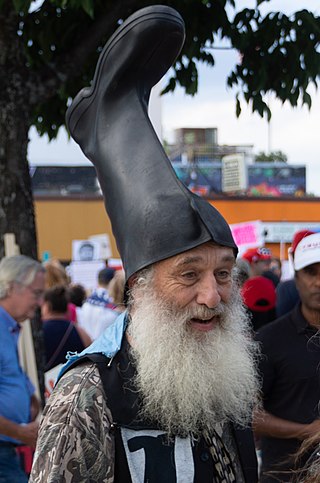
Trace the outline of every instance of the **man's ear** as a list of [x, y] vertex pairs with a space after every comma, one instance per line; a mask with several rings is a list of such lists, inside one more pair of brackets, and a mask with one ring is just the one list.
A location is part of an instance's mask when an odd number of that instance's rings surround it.
[[127, 285], [130, 291], [133, 287], [133, 286], [137, 279], [137, 277], [136, 273], [134, 274], [128, 279], [127, 284]]
[[128, 280], [125, 284], [124, 295], [124, 301], [126, 306], [130, 313], [131, 311], [132, 313], [132, 307], [129, 307], [129, 301], [130, 297], [129, 294], [133, 287], [137, 279], [137, 275], [135, 274], [131, 275]]
[[9, 287], [7, 291], [7, 297], [11, 296], [15, 288], [16, 285], [18, 285], [14, 283], [16, 282], [10, 282], [9, 285]]

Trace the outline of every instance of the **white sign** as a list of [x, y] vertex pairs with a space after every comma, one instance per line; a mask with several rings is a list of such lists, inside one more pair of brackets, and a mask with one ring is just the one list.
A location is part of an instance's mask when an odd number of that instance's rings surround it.
[[72, 283], [76, 284], [80, 284], [84, 286], [88, 291], [90, 291], [97, 287], [98, 281], [98, 275], [99, 271], [106, 267], [105, 262], [101, 261], [84, 262], [80, 262], [73, 261], [67, 268], [67, 272], [71, 279]]
[[234, 192], [246, 190], [248, 185], [247, 178], [247, 168], [243, 152], [236, 154], [230, 155], [222, 157], [222, 192]]
[[278, 243], [282, 242], [291, 243], [295, 233], [302, 230], [307, 230], [316, 231], [320, 230], [320, 223], [312, 222], [272, 222], [268, 223], [263, 223], [263, 227], [265, 234], [265, 241], [269, 243]]
[[104, 258], [101, 255], [101, 245], [99, 242], [92, 240], [72, 240], [72, 261], [81, 261], [85, 262], [101, 260]]
[[101, 259], [105, 260], [111, 257], [112, 257], [112, 253], [109, 236], [106, 234], [101, 234], [97, 235], [89, 236], [89, 240], [97, 242], [100, 246], [99, 252]]

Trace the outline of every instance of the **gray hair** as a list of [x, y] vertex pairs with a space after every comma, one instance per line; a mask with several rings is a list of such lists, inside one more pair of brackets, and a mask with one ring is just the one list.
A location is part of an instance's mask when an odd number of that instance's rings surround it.
[[31, 284], [38, 272], [45, 272], [45, 269], [41, 263], [29, 257], [22, 255], [14, 255], [16, 256], [4, 257], [0, 263], [0, 300], [6, 298], [12, 283], [18, 283], [27, 286]]
[[127, 306], [129, 310], [133, 307], [137, 290], [142, 288], [147, 287], [152, 284], [154, 272], [154, 265], [152, 264], [142, 269], [136, 273], [136, 277], [134, 280], [133, 286], [129, 289], [128, 289], [126, 294], [127, 298]]

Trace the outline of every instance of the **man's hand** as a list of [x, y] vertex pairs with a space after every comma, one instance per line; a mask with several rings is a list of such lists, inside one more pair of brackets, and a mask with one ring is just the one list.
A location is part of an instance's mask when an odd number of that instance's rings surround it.
[[0, 417], [0, 433], [13, 439], [18, 440], [27, 445], [35, 448], [37, 439], [38, 429], [39, 425], [38, 422], [32, 422], [28, 424], [22, 425], [24, 424], [18, 424], [1, 416]]
[[23, 425], [19, 425], [19, 428], [17, 432], [16, 439], [17, 439], [26, 445], [35, 448], [37, 440], [38, 432], [39, 425], [38, 422], [33, 422]]

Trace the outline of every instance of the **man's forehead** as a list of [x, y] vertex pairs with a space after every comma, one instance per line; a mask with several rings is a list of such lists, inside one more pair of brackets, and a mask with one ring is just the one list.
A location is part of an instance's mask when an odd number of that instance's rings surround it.
[[298, 272], [301, 271], [305, 270], [306, 271], [315, 269], [313, 270], [320, 270], [320, 262], [315, 262], [317, 263], [313, 263], [299, 270], [298, 271]]
[[36, 272], [33, 279], [27, 286], [34, 288], [38, 286], [44, 286], [45, 282], [45, 272], [43, 271], [40, 271]]
[[226, 262], [235, 263], [235, 257], [232, 248], [221, 246], [213, 243], [213, 242], [209, 242], [195, 248], [174, 256], [171, 260], [174, 266], [182, 266], [191, 264], [196, 263], [206, 262], [208, 258], [212, 258], [220, 262]]

